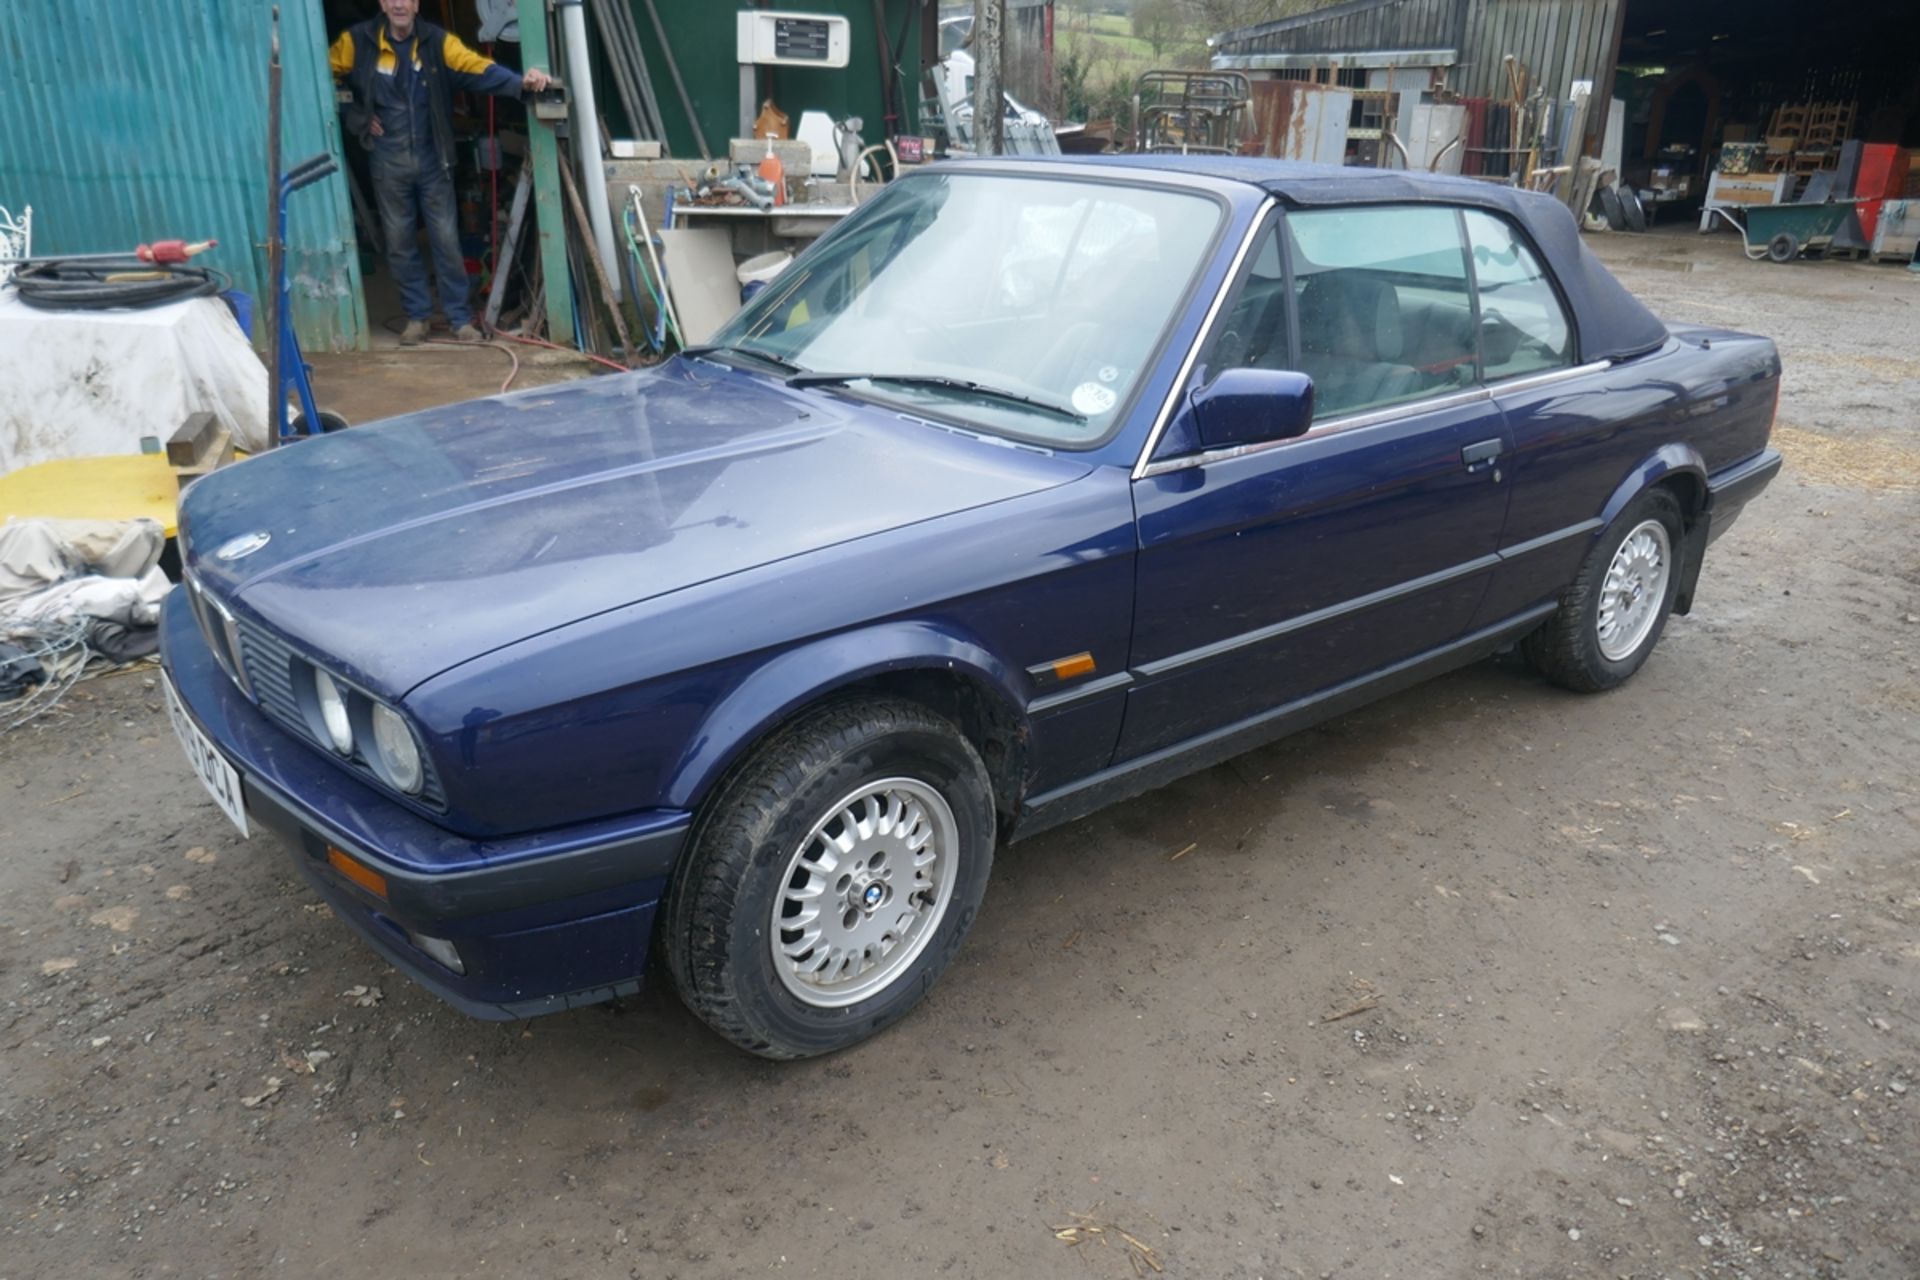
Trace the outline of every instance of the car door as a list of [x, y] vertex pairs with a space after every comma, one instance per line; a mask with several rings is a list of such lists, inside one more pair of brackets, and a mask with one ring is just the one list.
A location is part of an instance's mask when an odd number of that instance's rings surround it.
[[1315, 696], [1446, 645], [1468, 631], [1495, 562], [1508, 499], [1501, 462], [1509, 444], [1502, 417], [1478, 382], [1476, 327], [1458, 212], [1442, 205], [1299, 211], [1275, 217], [1261, 233], [1211, 332], [1192, 386], [1233, 365], [1301, 370], [1316, 380], [1315, 418], [1306, 435], [1209, 456], [1192, 443], [1178, 414], [1133, 486], [1140, 543], [1130, 689], [1117, 761], [1144, 755]]
[[[1479, 623], [1489, 625], [1554, 596], [1572, 580], [1588, 548], [1605, 501], [1643, 450], [1627, 443], [1633, 432], [1664, 422], [1674, 396], [1671, 388], [1632, 387], [1610, 374], [1606, 361], [1579, 366], [1578, 343], [1565, 301], [1541, 258], [1518, 227], [1489, 210], [1464, 210], [1480, 324], [1483, 377], [1512, 434], [1513, 448], [1506, 471], [1512, 493], [1500, 564], [1482, 606]], [[1651, 435], [1643, 448], [1652, 448], [1660, 437]]]

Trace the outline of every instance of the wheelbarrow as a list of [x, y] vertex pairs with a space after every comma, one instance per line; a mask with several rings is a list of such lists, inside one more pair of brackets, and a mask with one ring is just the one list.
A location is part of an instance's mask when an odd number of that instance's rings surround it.
[[1754, 260], [1767, 259], [1776, 263], [1791, 262], [1808, 249], [1824, 250], [1860, 202], [1855, 200], [1832, 200], [1827, 202], [1753, 205], [1743, 207], [1744, 222], [1725, 208], [1715, 206], [1711, 211], [1741, 233], [1746, 256]]

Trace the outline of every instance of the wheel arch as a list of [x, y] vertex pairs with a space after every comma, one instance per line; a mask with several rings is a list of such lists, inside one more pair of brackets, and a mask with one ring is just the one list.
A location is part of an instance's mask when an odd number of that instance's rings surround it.
[[1637, 463], [1619, 483], [1600, 512], [1596, 537], [1616, 520], [1625, 507], [1646, 490], [1655, 487], [1670, 487], [1681, 504], [1683, 515], [1690, 530], [1704, 510], [1708, 491], [1706, 466], [1700, 454], [1690, 445], [1675, 442], [1662, 446]]
[[1676, 442], [1665, 445], [1646, 457], [1621, 481], [1602, 510], [1594, 538], [1599, 539], [1631, 502], [1649, 489], [1664, 488], [1673, 493], [1680, 506], [1683, 521], [1682, 540], [1678, 558], [1679, 584], [1672, 612], [1679, 615], [1689, 614], [1704, 555], [1706, 537], [1704, 520], [1710, 494], [1706, 466], [1700, 454], [1689, 445]]
[[726, 775], [746, 760], [754, 748], [825, 704], [867, 694], [915, 702], [952, 721], [982, 755], [992, 783], [996, 810], [1004, 819], [1016, 811], [1028, 770], [1029, 723], [1016, 692], [1018, 673], [973, 637], [925, 622], [910, 622], [842, 633], [778, 655], [760, 667], [712, 707], [670, 775], [664, 802], [691, 810], [703, 804]]

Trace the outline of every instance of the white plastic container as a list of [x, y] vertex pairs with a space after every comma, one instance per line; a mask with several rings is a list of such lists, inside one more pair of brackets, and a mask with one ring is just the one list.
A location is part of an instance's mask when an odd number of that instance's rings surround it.
[[783, 272], [793, 260], [792, 252], [784, 250], [777, 250], [750, 258], [736, 267], [736, 275], [742, 286], [770, 282]]

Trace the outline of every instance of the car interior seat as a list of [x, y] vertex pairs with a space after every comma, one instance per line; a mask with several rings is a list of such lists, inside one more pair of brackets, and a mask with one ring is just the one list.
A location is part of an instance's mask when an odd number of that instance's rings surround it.
[[1299, 297], [1301, 367], [1314, 381], [1318, 417], [1329, 416], [1413, 396], [1422, 389], [1422, 377], [1414, 367], [1400, 362], [1406, 345], [1398, 293], [1389, 282], [1353, 270], [1319, 272], [1308, 278]]

